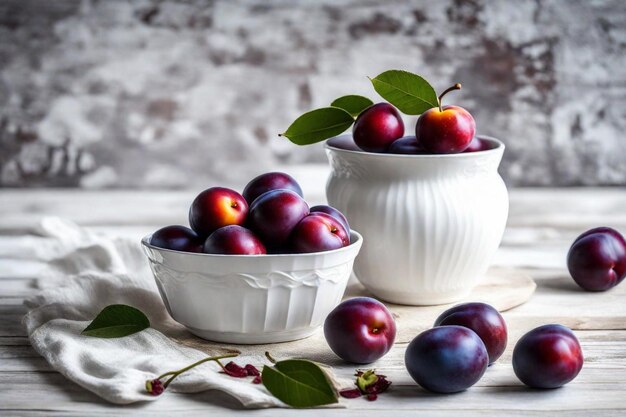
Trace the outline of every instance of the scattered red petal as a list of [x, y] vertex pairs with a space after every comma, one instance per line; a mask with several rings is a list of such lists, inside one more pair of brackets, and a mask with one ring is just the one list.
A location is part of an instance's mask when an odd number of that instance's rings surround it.
[[340, 395], [345, 398], [349, 398], [350, 399], [359, 397], [362, 395], [359, 389], [357, 388], [353, 388], [355, 389], [345, 389], [339, 392]]
[[262, 379], [260, 375], [257, 376], [256, 375], [252, 382], [254, 384], [260, 384], [262, 383]]
[[369, 394], [368, 394], [366, 398], [367, 398], [368, 401], [375, 401], [377, 398], [378, 397], [377, 394], [373, 393]]
[[391, 382], [386, 379], [386, 376], [382, 375], [378, 375], [378, 378], [376, 382], [366, 388], [366, 393], [369, 394], [379, 394], [387, 390], [391, 384]]
[[224, 373], [232, 377], [241, 378], [247, 377], [248, 375], [248, 371], [244, 368], [243, 368], [232, 361], [225, 365], [223, 370], [222, 373]]
[[248, 376], [260, 376], [261, 374], [259, 370], [254, 366], [250, 364], [246, 364], [244, 368], [246, 371]]
[[145, 387], [149, 394], [154, 395], [152, 396], [157, 396], [161, 395], [164, 391], [165, 389], [162, 383], [159, 379], [153, 379], [155, 380], [150, 380], [146, 381]]

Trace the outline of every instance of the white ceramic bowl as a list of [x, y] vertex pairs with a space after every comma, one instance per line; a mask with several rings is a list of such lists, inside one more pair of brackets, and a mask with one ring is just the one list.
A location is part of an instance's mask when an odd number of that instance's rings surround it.
[[242, 344], [274, 343], [299, 339], [311, 335], [324, 321], [327, 315], [341, 300], [351, 273], [354, 260], [360, 250], [363, 239], [359, 233], [352, 231], [350, 245], [340, 249], [323, 252], [300, 254], [260, 255], [222, 255], [187, 253], [160, 248], [150, 244], [150, 235], [142, 238], [142, 246], [147, 256], [161, 296], [170, 315], [197, 336], [213, 341]]
[[352, 226], [361, 232], [365, 238], [362, 254], [355, 263], [355, 274], [362, 284], [377, 297], [396, 303], [415, 305], [430, 305], [454, 302], [466, 296], [485, 273], [502, 237], [508, 214], [508, 194], [504, 183], [497, 171], [504, 149], [504, 144], [496, 139], [483, 137], [494, 148], [480, 152], [439, 155], [405, 155], [372, 153], [343, 149], [333, 146], [335, 142], [347, 139], [343, 136], [328, 141], [325, 147], [332, 169], [326, 190], [328, 203], [343, 212]]

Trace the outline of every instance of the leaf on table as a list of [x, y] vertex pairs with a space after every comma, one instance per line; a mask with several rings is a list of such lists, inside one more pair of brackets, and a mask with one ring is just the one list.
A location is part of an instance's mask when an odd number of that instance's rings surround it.
[[87, 327], [80, 333], [87, 336], [102, 338], [115, 338], [127, 336], [133, 334], [150, 327], [150, 321], [143, 312], [131, 306], [119, 304], [106, 306]]
[[353, 116], [345, 110], [337, 107], [324, 107], [303, 114], [294, 121], [285, 132], [280, 135], [286, 137], [292, 142], [298, 145], [309, 145], [341, 134], [353, 124], [354, 120]]
[[422, 113], [431, 108], [438, 106], [438, 100], [437, 95], [434, 89], [425, 79], [418, 75], [406, 71], [398, 70], [389, 70], [380, 74], [371, 80], [375, 90], [385, 99], [404, 113], [410, 115], [417, 115]]
[[350, 113], [353, 117], [357, 117], [363, 110], [370, 106], [374, 104], [373, 101], [366, 97], [358, 95], [347, 95], [338, 98], [331, 103], [331, 106], [340, 108]]
[[271, 394], [285, 403], [295, 408], [305, 408], [337, 403], [338, 401], [338, 396], [332, 384], [325, 373], [318, 365], [313, 362], [305, 360], [284, 360], [276, 363], [274, 367], [264, 366], [262, 374], [262, 382]]

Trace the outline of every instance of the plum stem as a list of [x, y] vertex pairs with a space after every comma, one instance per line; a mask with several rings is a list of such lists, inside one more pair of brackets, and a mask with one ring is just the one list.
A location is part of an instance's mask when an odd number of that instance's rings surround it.
[[214, 361], [218, 363], [220, 367], [224, 368], [220, 361], [220, 359], [236, 357], [240, 353], [232, 353], [218, 356], [210, 357], [205, 358], [179, 370], [167, 372], [156, 378], [159, 380], [166, 377], [171, 375], [171, 377], [167, 379], [163, 385], [164, 389], [168, 387], [171, 382], [178, 376], [183, 373], [203, 363], [210, 361]]
[[266, 358], [272, 363], [275, 364], [277, 362], [267, 350], [265, 353]]
[[457, 83], [443, 91], [438, 97], [438, 101], [439, 111], [441, 112], [443, 111], [442, 106], [442, 100], [443, 96], [452, 91], [456, 90], [460, 90], [461, 88], [462, 87], [460, 83]]

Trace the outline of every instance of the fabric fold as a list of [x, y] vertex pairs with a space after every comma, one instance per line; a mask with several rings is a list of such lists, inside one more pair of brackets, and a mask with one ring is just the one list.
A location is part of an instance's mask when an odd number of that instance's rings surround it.
[[[201, 350], [186, 345], [179, 341], [195, 338], [169, 316], [160, 298], [146, 260], [137, 242], [126, 239], [111, 239], [81, 228], [70, 222], [54, 218], [47, 218], [42, 221], [38, 237], [29, 236], [28, 240], [41, 239], [46, 244], [30, 252], [31, 259], [43, 264], [38, 284], [42, 291], [24, 302], [29, 309], [23, 320], [33, 348], [64, 376], [112, 403], [125, 404], [159, 399], [145, 392], [145, 381], [154, 378], [164, 372], [179, 369], [207, 356], [233, 351], [232, 347], [194, 341], [195, 346], [203, 345]], [[285, 405], [267, 392], [263, 385], [253, 385], [250, 378], [233, 378], [219, 372], [220, 368], [215, 362], [208, 362], [178, 377], [168, 390], [189, 393], [211, 390], [223, 391], [239, 401], [246, 408], [280, 407]], [[123, 338], [105, 339], [84, 336], [80, 333], [104, 307], [111, 304], [127, 304], [142, 310], [151, 321], [151, 328]], [[246, 354], [233, 359], [240, 365], [250, 363], [260, 367], [266, 360], [259, 354]], [[2, 248], [4, 256], [11, 258], [10, 248]]]

